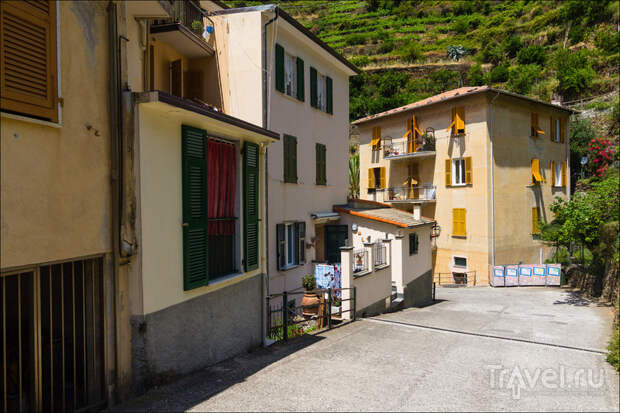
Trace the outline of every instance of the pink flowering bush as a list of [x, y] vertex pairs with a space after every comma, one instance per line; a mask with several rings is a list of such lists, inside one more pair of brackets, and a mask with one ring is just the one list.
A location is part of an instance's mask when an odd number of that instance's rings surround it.
[[601, 178], [608, 170], [614, 159], [614, 149], [611, 145], [611, 142], [605, 138], [595, 138], [589, 143], [588, 148], [589, 153], [588, 156], [591, 170], [594, 176]]

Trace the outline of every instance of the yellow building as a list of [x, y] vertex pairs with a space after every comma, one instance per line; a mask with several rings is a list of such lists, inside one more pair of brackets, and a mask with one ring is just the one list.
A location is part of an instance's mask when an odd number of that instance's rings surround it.
[[550, 251], [538, 238], [538, 223], [552, 221], [550, 206], [555, 197], [570, 198], [570, 184], [568, 126], [569, 109], [486, 86], [458, 88], [405, 106], [353, 121], [360, 133], [360, 198], [385, 202], [408, 211], [421, 210], [421, 215], [435, 220], [434, 278], [437, 283], [488, 284], [490, 265], [537, 263], [547, 258]]

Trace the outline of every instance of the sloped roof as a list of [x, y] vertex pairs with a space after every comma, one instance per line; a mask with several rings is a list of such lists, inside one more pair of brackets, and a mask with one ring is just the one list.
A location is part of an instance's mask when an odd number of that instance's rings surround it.
[[371, 201], [357, 200], [351, 200], [348, 204], [342, 205], [337, 205], [333, 208], [335, 212], [345, 213], [377, 221], [394, 225], [403, 228], [410, 228], [418, 226], [432, 224], [433, 220], [423, 217], [419, 220], [414, 218], [413, 214], [399, 209], [394, 208], [389, 205]]
[[415, 109], [457, 98], [484, 92], [493, 92], [518, 98], [541, 104], [565, 111], [576, 113], [574, 110], [564, 107], [503, 90], [493, 88], [486, 86], [471, 86], [463, 87], [447, 91], [421, 100], [416, 102], [386, 111], [355, 120], [352, 124], [356, 125], [373, 120]]

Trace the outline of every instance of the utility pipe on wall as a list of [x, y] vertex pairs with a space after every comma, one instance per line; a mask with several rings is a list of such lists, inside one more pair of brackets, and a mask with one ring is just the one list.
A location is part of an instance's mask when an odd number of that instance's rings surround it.
[[495, 266], [495, 219], [494, 196], [494, 166], [493, 137], [493, 129], [494, 125], [493, 118], [493, 105], [495, 100], [501, 94], [498, 92], [491, 100], [489, 107], [489, 127], [490, 149], [490, 162], [491, 180], [490, 178], [491, 194], [491, 244], [492, 266]]

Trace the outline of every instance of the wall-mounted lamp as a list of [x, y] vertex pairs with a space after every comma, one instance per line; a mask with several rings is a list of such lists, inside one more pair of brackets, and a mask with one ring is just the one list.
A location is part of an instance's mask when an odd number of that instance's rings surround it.
[[358, 225], [355, 223], [354, 222], [351, 226], [352, 231], [353, 233], [357, 232], [358, 229]]

